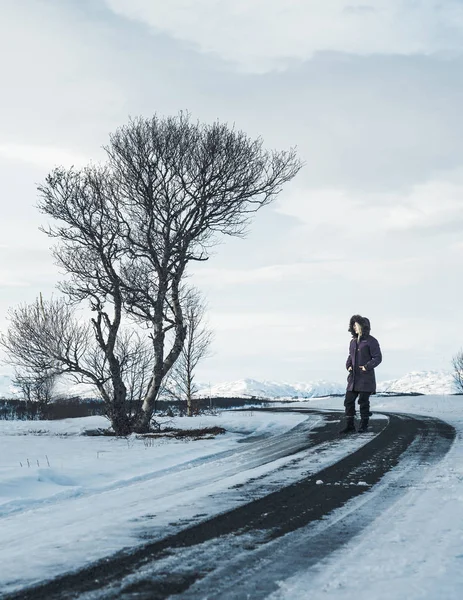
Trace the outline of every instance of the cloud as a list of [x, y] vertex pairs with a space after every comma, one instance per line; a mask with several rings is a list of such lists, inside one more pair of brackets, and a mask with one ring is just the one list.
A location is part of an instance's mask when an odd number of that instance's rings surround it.
[[[29, 239], [30, 246], [20, 245], [17, 239], [20, 227], [17, 223], [12, 223], [11, 228], [16, 234], [16, 239], [11, 240], [11, 245], [0, 247], [0, 286], [14, 287], [33, 286], [48, 286], [57, 281], [59, 275], [58, 270], [54, 263], [55, 262], [48, 248], [48, 242], [44, 234], [40, 234], [37, 243], [32, 246], [34, 239]], [[33, 238], [29, 234], [28, 238]]]
[[[99, 3], [31, 2], [27, 16], [15, 0], [4, 0], [0, 25], [0, 50], [4, 56], [0, 121], [0, 131], [2, 144], [58, 149], [95, 158], [100, 146], [108, 142], [108, 133], [127, 121], [128, 115], [174, 114], [185, 107], [200, 121], [220, 120], [235, 124], [253, 136], [262, 135], [267, 146], [283, 149], [296, 144], [307, 166], [297, 179], [306, 178], [312, 187], [390, 189], [428, 177], [430, 170], [458, 164], [463, 148], [463, 122], [460, 118], [460, 98], [463, 87], [463, 60], [424, 55], [375, 55], [321, 53], [293, 70], [256, 76], [234, 70], [217, 55], [194, 52], [192, 42], [184, 43], [166, 32], [154, 36], [141, 17], [133, 21], [118, 15]], [[180, 9], [176, 0], [171, 4], [149, 3], [161, 16], [166, 9], [172, 18]], [[437, 18], [436, 35], [450, 45], [453, 38]], [[266, 26], [266, 10], [262, 22], [243, 44], [254, 43]], [[305, 6], [281, 0], [290, 16]], [[427, 20], [429, 2], [420, 13], [420, 23]], [[192, 3], [183, 2], [184, 11], [190, 16]], [[219, 1], [212, 13], [224, 16]], [[139, 5], [135, 2], [126, 9], [125, 14]], [[313, 13], [326, 10], [327, 1]], [[269, 2], [270, 13], [278, 3]], [[293, 29], [285, 28], [278, 39]], [[227, 27], [224, 18], [217, 28]], [[355, 7], [354, 1], [340, 5]], [[373, 3], [381, 14], [381, 3]], [[253, 10], [254, 2], [242, 11]], [[230, 18], [242, 18], [238, 13]]]
[[343, 13], [350, 14], [368, 14], [377, 12], [377, 10], [374, 6], [370, 5], [349, 5], [344, 7], [343, 9]]
[[[289, 314], [283, 310], [277, 311], [264, 310], [259, 312], [244, 311], [234, 312], [212, 311], [209, 316], [210, 323], [217, 335], [227, 337], [231, 341], [248, 337], [254, 340], [264, 338], [258, 342], [259, 347], [268, 347], [268, 343], [277, 345], [283, 342], [283, 338], [294, 341], [297, 345], [292, 347], [292, 351], [324, 350], [344, 348], [349, 339], [347, 332], [348, 315], [343, 321], [335, 319], [333, 315], [320, 313], [316, 315], [302, 312]], [[382, 343], [391, 350], [412, 350], [418, 345], [425, 350], [431, 350], [436, 336], [429, 331], [429, 323], [424, 317], [414, 317], [388, 316], [379, 322], [373, 322], [374, 329], [380, 330]], [[402, 335], [409, 330], [413, 330], [414, 336]], [[450, 333], [450, 326], [444, 326], [447, 332]]]
[[199, 267], [192, 272], [197, 283], [207, 283], [216, 287], [235, 285], [248, 284], [260, 285], [266, 283], [270, 284], [286, 282], [297, 281], [302, 277], [310, 273], [314, 275], [318, 272], [328, 273], [330, 269], [330, 263], [344, 263], [342, 258], [327, 259], [316, 259], [306, 262], [298, 262], [290, 264], [278, 264], [268, 265], [256, 268], [241, 269], [225, 268]]
[[334, 282], [341, 286], [347, 282], [351, 282], [363, 284], [367, 282], [370, 289], [377, 288], [388, 289], [392, 286], [399, 287], [403, 286], [410, 287], [426, 278], [429, 273], [429, 264], [418, 257], [404, 257], [389, 259], [376, 255], [371, 257], [358, 259], [348, 254], [344, 259], [320, 261], [282, 265], [274, 265], [252, 269], [223, 269], [206, 268], [194, 274], [195, 284], [202, 286], [206, 285], [211, 289], [221, 289], [238, 286], [249, 293], [252, 287], [268, 286], [269, 290], [275, 290], [276, 286], [295, 287], [304, 287], [304, 282], [309, 283], [313, 286], [321, 283]]
[[302, 312], [289, 314], [283, 310], [277, 311], [269, 311], [265, 309], [257, 312], [249, 311], [232, 312], [212, 311], [208, 314], [209, 322], [215, 333], [215, 343], [223, 347], [233, 347], [235, 352], [240, 348], [242, 353], [247, 355], [266, 354], [276, 351], [286, 349], [290, 355], [315, 348], [319, 351], [331, 350], [339, 347], [345, 337], [345, 333], [333, 319], [330, 315], [312, 315]]
[[[446, 337], [451, 337], [452, 331], [452, 325], [448, 323], [443, 323], [442, 327], [437, 336], [436, 332], [431, 330], [429, 320], [419, 317], [408, 316], [404, 318], [399, 315], [388, 315], [380, 322], [381, 334], [381, 343], [390, 353], [398, 351], [418, 352], [429, 352], [431, 355], [440, 341]], [[413, 335], [406, 335], [407, 332], [413, 332]]]
[[[9, 145], [12, 153], [15, 145], [32, 145], [46, 149], [45, 154], [53, 152], [62, 146], [63, 137], [67, 138], [65, 148], [88, 148], [88, 140], [98, 138], [98, 132], [111, 130], [107, 123], [125, 107], [126, 94], [117, 80], [118, 52], [108, 42], [110, 37], [107, 25], [93, 18], [92, 12], [83, 13], [74, 3], [51, 0], [46, 2], [38, 1], [29, 2], [26, 9], [13, 0], [5, 0], [2, 4], [2, 17], [0, 21], [0, 52], [2, 56], [2, 89], [0, 119], [0, 129], [3, 143]], [[36, 152], [32, 147], [27, 153], [36, 162]], [[21, 148], [21, 155], [27, 150]]]
[[346, 0], [256, 0], [252, 2], [246, 0], [196, 0], [192, 2], [173, 0], [166, 2], [147, 0], [105, 0], [107, 5], [117, 14], [145, 23], [158, 33], [162, 32], [189, 43], [202, 52], [216, 54], [225, 60], [236, 63], [245, 70], [262, 71], [285, 67], [293, 61], [310, 59], [316, 52], [331, 51], [363, 55], [368, 54], [426, 54], [443, 51], [461, 51], [463, 47], [461, 35], [463, 22], [463, 8], [457, 0], [438, 1], [433, 0], [411, 3], [407, 0], [366, 0], [357, 6]]
[[380, 234], [396, 234], [401, 232], [410, 235], [419, 235], [434, 232], [458, 229], [462, 226], [463, 168], [436, 174], [433, 178], [425, 182], [412, 185], [406, 190], [400, 189], [394, 192], [355, 192], [347, 190], [329, 189], [295, 189], [290, 193], [280, 198], [275, 205], [275, 211], [299, 219], [305, 231], [321, 232], [336, 231], [345, 239], [355, 240]]
[[11, 279], [9, 279], [8, 275], [6, 275], [0, 272], [0, 288], [9, 287], [27, 287], [31, 284], [29, 282]]
[[49, 168], [55, 166], [64, 165], [68, 167], [73, 165], [77, 167], [82, 166], [88, 163], [88, 157], [82, 154], [58, 148], [51, 147], [20, 144], [0, 144], [0, 158], [9, 161], [28, 163], [35, 166]]
[[[340, 289], [354, 311], [357, 296], [364, 303], [381, 305], [382, 314], [403, 309], [409, 314], [422, 310], [431, 310], [439, 286], [449, 287], [446, 280], [456, 282], [454, 274], [460, 270], [462, 257], [461, 232], [463, 228], [461, 201], [463, 194], [463, 168], [440, 173], [428, 181], [393, 192], [361, 192], [333, 189], [315, 189], [294, 187], [273, 205], [273, 213], [291, 217], [276, 247], [265, 235], [266, 222], [259, 238], [259, 260], [252, 257], [254, 230], [250, 234], [251, 241], [239, 242], [249, 246], [247, 259], [240, 259], [235, 254], [234, 262], [197, 265], [192, 272], [194, 282], [214, 298], [227, 293], [227, 302], [239, 303], [242, 308], [259, 298], [267, 308], [290, 304], [296, 311], [306, 297], [306, 306], [317, 306], [317, 311], [324, 310], [320, 298], [336, 297]], [[397, 307], [392, 308], [390, 297], [397, 299]], [[332, 310], [341, 303], [340, 299], [332, 302]], [[258, 218], [255, 227], [260, 231]]]
[[388, 195], [391, 199], [390, 208], [385, 208], [381, 211], [385, 213], [384, 225], [386, 230], [420, 234], [433, 234], [455, 230], [461, 231], [463, 227], [462, 201], [463, 193], [463, 181], [461, 172], [447, 174], [448, 179], [437, 179], [413, 186], [409, 193], [401, 199]]
[[[293, 225], [287, 228], [276, 249], [269, 240], [261, 239], [260, 258], [261, 264], [253, 264], [251, 256], [240, 269], [223, 264], [222, 268], [205, 265], [196, 266], [193, 275], [197, 284], [217, 293], [224, 289], [236, 288], [253, 295], [261, 288], [284, 303], [285, 292], [300, 291], [315, 286], [328, 286], [349, 289], [356, 286], [364, 289], [398, 293], [406, 288], [416, 294], [416, 286], [429, 284], [434, 277], [448, 276], [459, 267], [461, 260], [461, 244], [457, 242], [463, 228], [461, 201], [463, 194], [463, 170], [442, 173], [436, 178], [393, 193], [359, 193], [347, 190], [294, 188], [274, 205], [275, 213], [294, 218]], [[269, 256], [274, 262], [279, 254], [280, 262], [269, 263]]]

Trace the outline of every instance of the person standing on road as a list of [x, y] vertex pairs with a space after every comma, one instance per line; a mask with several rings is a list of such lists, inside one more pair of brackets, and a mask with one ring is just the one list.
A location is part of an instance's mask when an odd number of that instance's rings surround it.
[[352, 335], [349, 349], [349, 353], [346, 363], [346, 368], [349, 372], [347, 382], [347, 386], [344, 403], [345, 411], [345, 427], [339, 432], [343, 434], [355, 432], [354, 422], [355, 418], [355, 400], [359, 397], [361, 423], [357, 433], [365, 433], [368, 429], [370, 410], [370, 395], [376, 393], [376, 382], [374, 369], [382, 362], [382, 356], [378, 340], [370, 335], [370, 322], [368, 318], [357, 315], [353, 315], [350, 320], [348, 330]]

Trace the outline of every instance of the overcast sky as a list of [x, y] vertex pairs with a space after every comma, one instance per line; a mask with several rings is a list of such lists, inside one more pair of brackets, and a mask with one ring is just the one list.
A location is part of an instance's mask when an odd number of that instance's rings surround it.
[[378, 380], [399, 377], [412, 370], [449, 369], [451, 358], [463, 345], [463, 1], [454, 0], [201, 0], [0, 0], [0, 165], [2, 234], [0, 240], [0, 329], [5, 330], [8, 307], [33, 299], [40, 293], [49, 298], [60, 277], [49, 251], [50, 240], [37, 229], [45, 221], [36, 208], [36, 186], [56, 164], [77, 165], [102, 158], [108, 134], [132, 116], [171, 115], [187, 108], [194, 118], [208, 123], [218, 119], [263, 139], [267, 148], [286, 149], [295, 145], [305, 166], [273, 205], [258, 212], [246, 239], [225, 239], [208, 263], [196, 266], [191, 279], [208, 299], [210, 323], [215, 332], [214, 355], [198, 371], [199, 380], [214, 382], [243, 378], [300, 381], [324, 378], [343, 382], [349, 337], [347, 329], [351, 314], [367, 315], [383, 351], [383, 363], [376, 371]]

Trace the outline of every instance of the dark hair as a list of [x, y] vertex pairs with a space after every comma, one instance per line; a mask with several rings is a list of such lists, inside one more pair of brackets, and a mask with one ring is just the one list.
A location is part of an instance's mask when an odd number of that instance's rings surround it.
[[370, 322], [368, 318], [362, 316], [357, 314], [358, 315], [354, 315], [350, 318], [348, 331], [355, 337], [357, 335], [354, 330], [354, 322], [358, 322], [362, 329], [362, 335], [368, 335], [370, 332]]

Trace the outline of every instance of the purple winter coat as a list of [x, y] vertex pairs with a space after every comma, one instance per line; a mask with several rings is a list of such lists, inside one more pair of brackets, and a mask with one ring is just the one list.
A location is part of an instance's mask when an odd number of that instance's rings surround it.
[[[361, 336], [360, 341], [357, 341], [357, 337], [352, 338], [349, 349], [349, 355], [346, 362], [346, 370], [352, 365], [352, 369], [349, 373], [347, 380], [347, 390], [352, 391], [376, 393], [376, 382], [374, 370], [382, 361], [382, 356], [379, 343], [372, 335], [369, 334]], [[359, 366], [366, 366], [366, 371], [361, 370]]]

